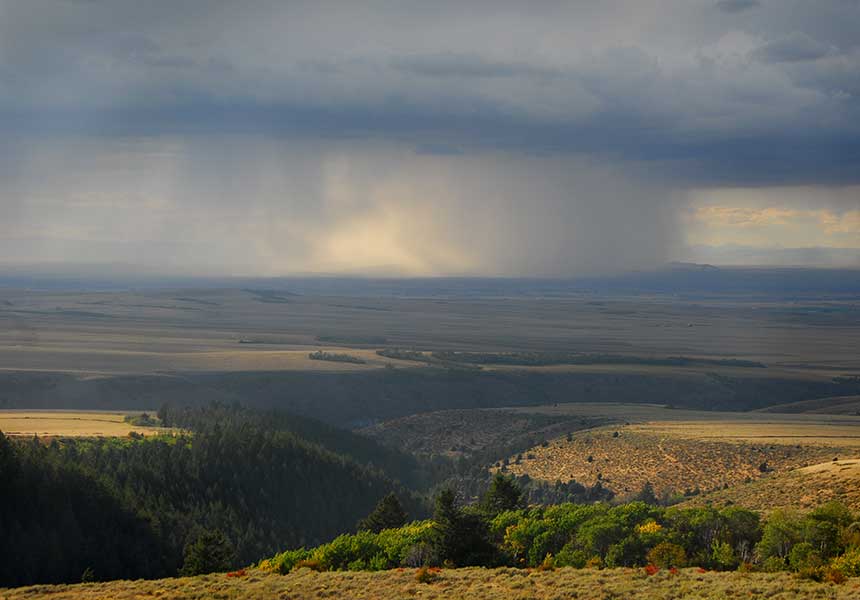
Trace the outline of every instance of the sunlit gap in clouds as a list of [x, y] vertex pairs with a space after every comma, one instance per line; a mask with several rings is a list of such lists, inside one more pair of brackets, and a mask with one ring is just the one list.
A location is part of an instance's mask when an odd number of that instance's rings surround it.
[[0, 182], [0, 193], [18, 206], [2, 224], [5, 254], [25, 262], [90, 262], [110, 258], [175, 269], [227, 274], [244, 272], [265, 276], [304, 272], [405, 275], [562, 275], [654, 265], [671, 258], [672, 245], [678, 242], [676, 195], [660, 183], [632, 176], [633, 170], [574, 157], [525, 157], [487, 152], [462, 155], [427, 154], [408, 144], [279, 140], [250, 136], [194, 136], [137, 139], [83, 140], [28, 144], [28, 160], [17, 168], [19, 176]]

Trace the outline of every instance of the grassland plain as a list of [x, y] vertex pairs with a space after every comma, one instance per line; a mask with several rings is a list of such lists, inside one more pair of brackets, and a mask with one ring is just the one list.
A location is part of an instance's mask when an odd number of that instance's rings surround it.
[[400, 600], [408, 598], [439, 600], [679, 600], [683, 599], [720, 600], [735, 598], [783, 600], [806, 598], [845, 600], [860, 598], [860, 578], [852, 578], [841, 584], [817, 583], [798, 579], [787, 573], [702, 572], [695, 568], [682, 569], [674, 574], [664, 570], [650, 576], [642, 569], [627, 568], [602, 570], [562, 568], [550, 572], [508, 568], [491, 569], [469, 568], [442, 570], [430, 583], [418, 583], [415, 568], [376, 572], [316, 572], [303, 568], [286, 575], [276, 575], [253, 570], [231, 576], [222, 573], [195, 577], [157, 580], [120, 581], [69, 585], [41, 585], [0, 591], [1, 600], [138, 600], [146, 598], [158, 598], [174, 600], [246, 599], [251, 600], [314, 600], [326, 598], [349, 600]]
[[691, 491], [707, 491], [727, 488], [777, 472], [781, 472], [830, 460], [834, 457], [850, 458], [860, 455], [860, 429], [854, 422], [759, 422], [715, 420], [697, 421], [656, 422], [604, 427], [575, 433], [570, 439], [558, 438], [509, 459], [506, 469], [515, 474], [550, 481], [572, 479], [590, 486], [598, 482], [620, 495], [637, 493], [648, 481], [658, 494]]
[[[379, 296], [360, 296], [360, 282], [347, 282], [340, 286], [289, 289], [289, 281], [280, 289], [222, 289], [67, 292], [0, 289], [0, 408], [155, 409], [165, 402], [238, 402], [258, 408], [279, 408], [352, 428], [417, 413], [443, 409], [582, 402], [646, 402], [725, 410], [743, 410], [775, 404], [860, 393], [860, 359], [854, 350], [860, 345], [860, 310], [852, 298], [811, 299], [735, 296], [682, 297], [567, 292], [556, 295], [531, 295], [525, 282], [509, 288], [504, 296], [421, 287], [419, 296], [402, 295], [392, 289]], [[428, 352], [583, 353], [650, 359], [682, 356], [700, 361], [690, 364], [480, 365], [483, 370], [464, 373], [421, 362], [384, 358], [375, 353], [382, 348], [418, 349]], [[332, 354], [350, 354], [364, 363], [312, 360], [308, 356], [319, 350]], [[767, 368], [731, 367], [734, 360], [762, 362]]]
[[124, 437], [133, 432], [146, 436], [157, 435], [174, 431], [168, 428], [134, 425], [125, 421], [126, 416], [134, 413], [122, 412], [84, 411], [42, 411], [0, 410], [0, 431], [11, 437], [31, 437], [35, 435], [42, 438], [97, 437]]
[[860, 459], [848, 459], [846, 460], [830, 461], [771, 475], [761, 479], [700, 495], [684, 502], [681, 506], [698, 506], [711, 505], [718, 507], [737, 505], [763, 512], [767, 512], [780, 508], [800, 510], [808, 510], [833, 500], [838, 501], [855, 511], [860, 509]]
[[[769, 372], [830, 376], [860, 372], [860, 359], [853, 350], [860, 346], [860, 309], [853, 298], [826, 301], [734, 296], [690, 299], [644, 295], [628, 296], [577, 293], [555, 297], [516, 296], [500, 298], [467, 296], [369, 297], [300, 294], [249, 289], [173, 290], [126, 292], [44, 292], [0, 288], [0, 363], [7, 369], [105, 373], [150, 373], [155, 371], [245, 369], [259, 359], [268, 365], [257, 369], [332, 368], [321, 363], [306, 365], [308, 348], [329, 347], [352, 353], [386, 346], [448, 351], [486, 351], [493, 352], [556, 351], [757, 360], [767, 364]], [[386, 362], [374, 360], [363, 368], [378, 368]]]

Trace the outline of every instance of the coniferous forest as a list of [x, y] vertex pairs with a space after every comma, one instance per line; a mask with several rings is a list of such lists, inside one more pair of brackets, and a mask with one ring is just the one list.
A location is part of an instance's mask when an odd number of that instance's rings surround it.
[[[147, 438], [116, 438], [14, 441], [0, 434], [0, 481], [4, 482], [0, 502], [0, 587], [39, 582], [75, 582], [88, 577], [98, 579], [155, 577], [178, 574], [199, 538], [216, 532], [223, 540], [227, 567], [247, 564], [289, 546], [318, 544], [353, 528], [387, 492], [398, 491], [415, 517], [422, 515], [419, 501], [413, 501], [404, 487], [367, 462], [368, 440], [356, 448], [356, 458], [336, 453], [268, 421], [237, 410], [216, 408], [171, 414], [167, 409], [160, 411], [166, 422], [183, 426], [185, 434]], [[377, 461], [397, 461], [392, 452], [380, 450]], [[305, 420], [301, 424], [317, 437], [329, 431], [321, 425], [315, 434]], [[341, 450], [350, 450], [342, 439]]]

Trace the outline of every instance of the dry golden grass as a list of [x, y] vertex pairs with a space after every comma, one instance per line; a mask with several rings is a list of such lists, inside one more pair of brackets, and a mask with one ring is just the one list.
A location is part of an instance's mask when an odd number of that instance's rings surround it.
[[123, 421], [127, 413], [76, 411], [34, 411], [0, 410], [0, 429], [6, 436], [21, 437], [30, 437], [37, 435], [42, 438], [51, 437], [122, 437], [134, 432], [144, 435], [155, 435], [172, 431], [168, 428], [135, 426]]
[[805, 444], [841, 446], [860, 446], [860, 426], [856, 423], [797, 422], [789, 423], [769, 420], [757, 422], [729, 420], [719, 421], [650, 422], [630, 426], [630, 430], [667, 437], [678, 437], [686, 439], [778, 444], [788, 445], [797, 444]]
[[836, 500], [856, 511], [860, 509], [860, 459], [850, 459], [822, 463], [771, 476], [756, 481], [696, 497], [683, 504], [690, 506], [698, 506], [709, 504], [716, 506], [738, 505], [764, 512], [779, 508], [789, 508], [803, 510], [808, 510], [827, 502]]
[[303, 568], [285, 576], [249, 571], [245, 577], [229, 577], [224, 574], [149, 581], [122, 581], [78, 585], [36, 586], [0, 591], [1, 600], [45, 599], [58, 600], [133, 600], [152, 598], [183, 600], [222, 599], [279, 599], [300, 600], [323, 599], [403, 600], [408, 598], [480, 600], [647, 599], [680, 599], [769, 598], [773, 600], [785, 600], [801, 598], [822, 598], [844, 600], [860, 598], [860, 579], [854, 578], [840, 585], [825, 584], [799, 580], [786, 573], [701, 573], [694, 569], [685, 569], [675, 574], [663, 571], [649, 577], [643, 569], [581, 570], [567, 568], [542, 572], [506, 568], [496, 569], [467, 568], [442, 571], [432, 583], [418, 583], [413, 569], [378, 572], [316, 572]]
[[764, 462], [770, 470], [781, 472], [831, 459], [835, 456], [850, 457], [860, 453], [860, 448], [852, 444], [836, 445], [837, 440], [856, 444], [856, 438], [848, 437], [850, 426], [837, 426], [799, 424], [723, 422], [665, 422], [602, 428], [576, 433], [570, 442], [563, 438], [554, 440], [546, 447], [538, 446], [524, 453], [519, 464], [513, 456], [509, 468], [512, 473], [549, 481], [572, 479], [591, 486], [598, 481], [621, 496], [637, 492], [649, 481], [658, 493], [690, 490], [711, 491], [766, 476], [760, 468]]

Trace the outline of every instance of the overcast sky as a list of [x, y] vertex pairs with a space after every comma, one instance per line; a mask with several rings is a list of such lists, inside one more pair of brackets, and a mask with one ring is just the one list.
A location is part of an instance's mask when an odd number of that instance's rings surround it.
[[0, 0], [0, 262], [9, 265], [127, 263], [162, 272], [249, 275], [324, 273], [415, 275], [572, 275], [655, 266], [670, 260], [860, 266], [860, 0], [641, 0], [590, 2], [324, 2], [185, 0]]

